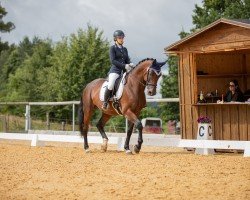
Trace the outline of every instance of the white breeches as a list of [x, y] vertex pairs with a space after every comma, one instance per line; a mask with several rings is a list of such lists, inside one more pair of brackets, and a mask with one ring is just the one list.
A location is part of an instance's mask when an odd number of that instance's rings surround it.
[[113, 90], [114, 88], [115, 82], [116, 80], [119, 76], [119, 74], [115, 73], [110, 73], [108, 79], [108, 88], [109, 90]]

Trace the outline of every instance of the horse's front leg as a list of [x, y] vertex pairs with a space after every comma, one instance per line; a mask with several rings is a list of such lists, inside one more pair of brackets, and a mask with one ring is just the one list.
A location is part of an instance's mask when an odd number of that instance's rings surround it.
[[127, 154], [132, 154], [132, 153], [129, 147], [129, 144], [133, 129], [134, 125], [134, 123], [130, 121], [128, 121], [128, 128], [126, 140], [124, 146], [124, 148]]
[[135, 153], [139, 153], [141, 149], [141, 146], [143, 142], [142, 131], [143, 127], [141, 121], [138, 119], [135, 123], [135, 127], [137, 128], [139, 132], [138, 137], [138, 144], [134, 146], [134, 149]]
[[141, 122], [136, 115], [137, 114], [134, 114], [130, 109], [126, 111], [125, 115], [128, 120], [134, 123], [135, 127], [137, 128], [139, 132], [138, 137], [138, 144], [134, 146], [134, 149], [135, 153], [139, 153], [141, 149], [141, 146], [143, 142], [142, 131], [143, 127]]

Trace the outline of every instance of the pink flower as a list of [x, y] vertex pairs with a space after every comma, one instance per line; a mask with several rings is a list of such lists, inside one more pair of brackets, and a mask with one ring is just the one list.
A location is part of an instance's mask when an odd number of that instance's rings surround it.
[[211, 123], [211, 119], [209, 117], [205, 116], [200, 116], [197, 121], [199, 123]]

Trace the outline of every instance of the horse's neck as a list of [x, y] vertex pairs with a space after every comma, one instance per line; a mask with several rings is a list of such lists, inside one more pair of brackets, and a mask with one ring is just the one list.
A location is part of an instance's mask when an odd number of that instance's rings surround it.
[[129, 85], [133, 86], [132, 87], [131, 89], [136, 90], [138, 92], [143, 92], [144, 94], [144, 90], [146, 86], [146, 81], [145, 83], [144, 77], [146, 68], [146, 64], [145, 62], [143, 66], [143, 63], [142, 66], [137, 66], [132, 72], [131, 70], [131, 74], [129, 76], [129, 80], [128, 78]]

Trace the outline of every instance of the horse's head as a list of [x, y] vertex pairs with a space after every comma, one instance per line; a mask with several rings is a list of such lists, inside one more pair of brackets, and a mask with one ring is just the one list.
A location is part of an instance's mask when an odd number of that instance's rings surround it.
[[161, 67], [167, 62], [157, 62], [156, 59], [154, 59], [150, 67], [147, 69], [147, 73], [145, 75], [144, 80], [146, 81], [147, 91], [147, 95], [152, 96], [154, 96], [156, 93], [157, 84], [158, 80], [162, 74], [161, 69]]

